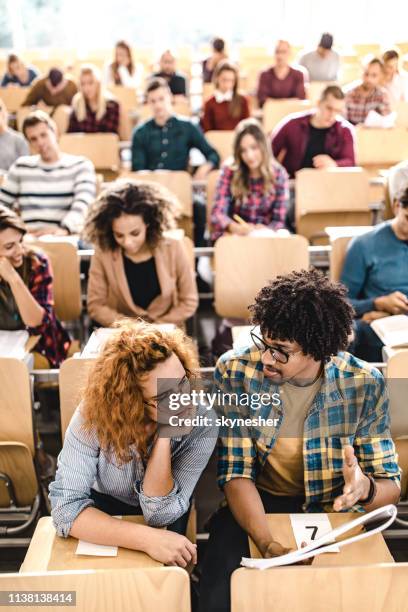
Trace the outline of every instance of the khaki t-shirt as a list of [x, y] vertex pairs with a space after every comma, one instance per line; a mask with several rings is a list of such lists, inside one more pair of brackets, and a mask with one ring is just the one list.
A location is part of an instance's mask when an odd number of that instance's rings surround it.
[[[256, 482], [257, 486], [274, 495], [294, 496], [304, 494], [303, 436], [305, 418], [321, 385], [322, 377], [320, 376], [314, 383], [308, 386], [297, 386], [285, 382], [280, 389], [283, 412], [283, 421], [279, 431], [278, 437]], [[259, 440], [257, 444], [261, 451], [266, 449]]]

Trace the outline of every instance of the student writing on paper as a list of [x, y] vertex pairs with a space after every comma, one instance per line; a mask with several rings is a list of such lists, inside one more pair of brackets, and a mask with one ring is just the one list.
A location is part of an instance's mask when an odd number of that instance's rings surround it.
[[[288, 188], [288, 176], [285, 169], [274, 159], [268, 142], [259, 123], [254, 119], [245, 119], [237, 125], [233, 147], [233, 159], [224, 164], [216, 189], [215, 198], [211, 216], [211, 237], [213, 242], [225, 233], [241, 235], [247, 235], [257, 227], [267, 227], [275, 230], [284, 228], [289, 193]], [[241, 224], [234, 220], [234, 215], [239, 215], [247, 224]]]
[[355, 238], [350, 242], [346, 256], [341, 279], [348, 289], [348, 295], [356, 313], [355, 338], [350, 349], [356, 356], [369, 361], [382, 361], [382, 342], [370, 326], [371, 321], [390, 315], [408, 314], [408, 188], [394, 204], [395, 218], [378, 225], [371, 231]]
[[8, 208], [0, 205], [0, 329], [11, 331], [27, 329], [30, 335], [41, 336], [34, 350], [44, 356], [51, 367], [57, 367], [66, 357], [71, 341], [66, 331], [56, 317], [54, 312], [52, 271], [47, 256], [38, 250], [31, 249], [22, 242], [27, 230], [21, 218]]
[[[218, 450], [218, 481], [225, 494], [227, 505], [217, 511], [210, 521], [210, 538], [202, 575], [202, 612], [229, 611], [229, 582], [231, 573], [239, 566], [242, 556], [249, 556], [248, 535], [252, 538], [264, 557], [278, 556], [287, 552], [280, 542], [279, 531], [270, 532], [265, 513], [285, 513], [370, 510], [399, 500], [399, 470], [389, 429], [388, 403], [384, 380], [380, 372], [344, 351], [352, 326], [352, 309], [346, 298], [346, 291], [341, 285], [332, 283], [318, 271], [292, 272], [277, 278], [259, 292], [251, 308], [253, 324], [260, 326], [260, 332], [253, 332], [251, 345], [225, 353], [218, 361], [215, 372], [215, 386], [222, 394], [238, 394], [237, 402], [229, 402], [227, 395], [219, 410], [231, 416], [277, 418], [277, 426], [221, 428]], [[256, 410], [238, 400], [241, 394], [278, 394], [281, 402], [266, 402]]]
[[[189, 393], [190, 381], [197, 372], [197, 363], [193, 346], [180, 329], [167, 333], [148, 323], [127, 321], [120, 324], [117, 330], [107, 341], [91, 372], [81, 403], [71, 420], [59, 458], [56, 479], [50, 486], [50, 499], [54, 524], [60, 536], [71, 536], [97, 544], [116, 546], [143, 551], [162, 563], [185, 567], [189, 561], [196, 562], [196, 547], [184, 536], [193, 490], [212, 453], [218, 432], [215, 426], [194, 427], [186, 433], [177, 429], [169, 434], [169, 413], [159, 409], [173, 393]], [[119, 520], [113, 515], [143, 515], [146, 525], [139, 525]], [[208, 413], [205, 408], [197, 407], [197, 414]], [[188, 410], [183, 406], [177, 415]], [[167, 530], [154, 529], [167, 526]], [[166, 436], [161, 435], [166, 427]]]
[[131, 183], [122, 182], [103, 192], [91, 208], [86, 224], [85, 235], [96, 247], [90, 266], [88, 286], [88, 311], [92, 319], [102, 326], [108, 327], [115, 321], [123, 317], [141, 317], [149, 321], [182, 325], [197, 310], [198, 296], [193, 269], [182, 241], [164, 237], [163, 232], [174, 225], [174, 215], [177, 210], [178, 203], [166, 189], [156, 184], [139, 182]]

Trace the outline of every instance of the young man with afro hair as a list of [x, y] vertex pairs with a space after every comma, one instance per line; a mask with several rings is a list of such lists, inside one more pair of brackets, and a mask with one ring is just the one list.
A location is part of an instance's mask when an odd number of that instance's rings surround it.
[[[215, 372], [216, 389], [228, 399], [221, 408], [223, 415], [259, 420], [247, 428], [237, 426], [221, 429], [218, 450], [218, 480], [226, 498], [226, 504], [213, 515], [210, 524], [210, 538], [202, 573], [200, 610], [208, 612], [230, 610], [229, 582], [232, 572], [237, 569], [243, 556], [250, 556], [248, 540], [249, 535], [265, 558], [280, 555], [288, 551], [280, 544], [279, 529], [271, 533], [265, 513], [329, 512], [338, 511], [370, 511], [386, 504], [398, 502], [400, 494], [400, 473], [389, 428], [388, 400], [384, 380], [379, 371], [345, 351], [352, 328], [353, 310], [346, 297], [346, 290], [342, 285], [333, 283], [319, 272], [311, 269], [276, 278], [261, 290], [250, 308], [255, 326], [250, 346], [226, 352], [218, 361]], [[272, 400], [256, 409], [241, 402], [243, 395], [258, 398], [262, 394]], [[274, 419], [272, 427], [261, 424], [261, 418]], [[279, 402], [273, 401], [278, 393]]]

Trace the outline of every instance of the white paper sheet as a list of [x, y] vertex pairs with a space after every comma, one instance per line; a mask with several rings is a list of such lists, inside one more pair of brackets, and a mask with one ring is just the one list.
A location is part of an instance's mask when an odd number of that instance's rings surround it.
[[23, 360], [27, 352], [25, 347], [29, 337], [28, 332], [24, 330], [10, 331], [0, 330], [0, 357], [5, 357], [19, 359]]
[[[308, 546], [310, 543], [333, 530], [328, 516], [325, 514], [303, 513], [305, 514], [290, 514], [291, 523], [298, 550], [302, 547], [302, 543], [305, 542]], [[336, 549], [331, 552], [340, 552], [340, 548], [336, 545]]]
[[[118, 552], [118, 546], [110, 546], [100, 545], [88, 542], [83, 540], [79, 540], [77, 548], [75, 554], [78, 555], [105, 556], [103, 557], [113, 557], [117, 556]], [[116, 516], [113, 518], [122, 519], [122, 516]]]

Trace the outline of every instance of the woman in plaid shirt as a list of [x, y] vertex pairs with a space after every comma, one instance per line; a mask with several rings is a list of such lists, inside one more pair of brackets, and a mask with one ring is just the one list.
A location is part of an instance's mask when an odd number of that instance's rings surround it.
[[0, 329], [11, 331], [25, 329], [32, 335], [41, 336], [34, 350], [46, 357], [52, 367], [58, 367], [61, 361], [66, 357], [71, 341], [66, 331], [55, 317], [52, 286], [53, 279], [48, 258], [42, 253], [28, 249], [22, 242], [26, 229], [22, 220], [12, 211], [4, 206], [0, 205]]
[[[233, 149], [234, 153], [233, 163], [226, 163], [221, 172], [216, 191], [215, 200], [211, 216], [211, 237], [214, 241], [226, 232], [241, 235], [248, 235], [254, 228], [267, 227], [275, 230], [284, 228], [288, 201], [288, 176], [285, 169], [273, 158], [268, 142], [258, 122], [253, 119], [247, 119], [240, 122], [237, 127]], [[246, 225], [238, 223], [232, 218], [237, 215], [245, 221]]]
[[118, 133], [119, 129], [119, 104], [115, 101], [110, 93], [102, 90], [100, 71], [94, 66], [89, 64], [82, 66], [80, 74], [79, 85], [80, 90], [74, 97], [72, 101], [72, 111], [68, 128], [68, 132], [77, 132], [92, 133], [101, 132]]

